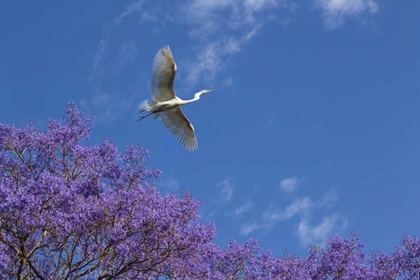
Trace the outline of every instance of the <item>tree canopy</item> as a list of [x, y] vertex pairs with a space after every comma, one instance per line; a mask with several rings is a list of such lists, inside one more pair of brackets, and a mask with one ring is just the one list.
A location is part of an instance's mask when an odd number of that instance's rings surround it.
[[313, 246], [309, 248], [307, 257], [302, 258], [289, 254], [274, 256], [260, 248], [257, 240], [252, 239], [243, 244], [231, 240], [226, 247], [221, 247], [213, 241], [216, 232], [214, 224], [202, 224], [197, 210], [201, 205], [186, 191], [181, 197], [169, 194], [164, 196], [155, 188], [153, 180], [159, 177], [161, 171], [148, 169], [144, 163], [149, 151], [139, 146], [130, 146], [121, 154], [114, 143], [106, 141], [94, 146], [84, 146], [81, 142], [88, 138], [93, 126], [93, 121], [85, 117], [72, 102], [66, 108], [63, 124], [52, 119], [44, 132], [30, 124], [22, 128], [0, 123], [0, 278], [5, 279], [248, 279], [420, 279], [420, 238], [405, 236], [392, 254], [376, 253], [363, 254], [364, 245], [354, 231], [348, 238], [336, 237], [328, 239], [325, 246]]

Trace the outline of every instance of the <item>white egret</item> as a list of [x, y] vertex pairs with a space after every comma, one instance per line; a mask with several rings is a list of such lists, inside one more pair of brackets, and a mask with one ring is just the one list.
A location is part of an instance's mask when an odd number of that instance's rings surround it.
[[158, 118], [171, 133], [181, 146], [190, 152], [194, 152], [198, 150], [198, 146], [192, 123], [186, 117], [181, 110], [180, 106], [188, 104], [199, 100], [201, 95], [215, 90], [203, 90], [194, 94], [194, 98], [189, 100], [183, 100], [177, 97], [173, 88], [177, 67], [169, 46], [165, 46], [157, 52], [154, 62], [151, 87], [151, 95], [153, 99], [143, 101], [139, 109], [140, 114], [146, 110], [149, 114], [143, 116], [139, 116], [139, 121], [153, 114], [155, 118]]

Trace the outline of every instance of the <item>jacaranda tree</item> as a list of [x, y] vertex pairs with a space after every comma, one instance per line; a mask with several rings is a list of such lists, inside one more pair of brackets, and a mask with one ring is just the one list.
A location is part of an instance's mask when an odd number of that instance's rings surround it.
[[95, 146], [84, 146], [80, 142], [88, 138], [94, 123], [82, 115], [73, 104], [68, 104], [63, 124], [51, 119], [46, 131], [39, 131], [32, 124], [20, 129], [12, 125], [0, 124], [0, 279], [227, 279], [420, 279], [420, 239], [406, 236], [393, 254], [373, 253], [367, 257], [362, 253], [363, 245], [355, 233], [347, 238], [330, 238], [324, 247], [310, 247], [308, 258], [299, 258], [290, 254], [275, 258], [259, 248], [256, 239], [241, 245], [231, 240], [226, 248], [221, 248], [212, 241], [216, 231], [212, 224], [205, 225], [200, 222], [197, 209], [201, 205], [187, 193], [180, 197], [170, 195], [162, 196], [154, 187], [153, 180], [159, 176], [160, 171], [147, 169], [144, 162], [148, 155], [146, 150], [138, 146], [129, 146], [124, 154], [120, 154], [113, 142], [107, 141]]

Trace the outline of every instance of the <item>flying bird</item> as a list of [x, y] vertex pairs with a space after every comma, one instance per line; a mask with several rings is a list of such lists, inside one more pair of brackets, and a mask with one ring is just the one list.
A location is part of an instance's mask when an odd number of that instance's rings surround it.
[[183, 113], [180, 106], [188, 104], [199, 100], [201, 95], [214, 91], [214, 89], [210, 90], [203, 90], [194, 94], [194, 98], [189, 100], [183, 100], [177, 97], [174, 91], [174, 81], [177, 68], [176, 64], [169, 46], [165, 46], [157, 52], [155, 57], [152, 75], [151, 92], [152, 99], [145, 100], [140, 104], [139, 113], [148, 112], [146, 116], [139, 116], [137, 120], [142, 120], [148, 116], [153, 115], [161, 121], [174, 137], [180, 145], [190, 152], [194, 152], [198, 151], [198, 145], [195, 134], [193, 125]]

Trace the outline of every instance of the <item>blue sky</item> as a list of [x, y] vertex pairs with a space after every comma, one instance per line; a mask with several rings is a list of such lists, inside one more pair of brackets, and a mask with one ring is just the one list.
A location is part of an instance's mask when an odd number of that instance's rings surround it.
[[[162, 192], [181, 193], [185, 188], [205, 204], [200, 211], [204, 222], [214, 221], [218, 230], [217, 242], [224, 245], [230, 237], [242, 242], [252, 237], [259, 239], [263, 248], [272, 250], [275, 255], [281, 255], [285, 248], [298, 255], [305, 255], [307, 246], [315, 241], [319, 243], [336, 234], [346, 235], [355, 228], [370, 250], [391, 252], [404, 234], [419, 235], [420, 155], [420, 1], [348, 0], [232, 0], [144, 1], [1, 1], [0, 6], [0, 122], [21, 126], [31, 121], [44, 128], [49, 118], [62, 118], [66, 102], [73, 101], [88, 115], [96, 117], [95, 129], [88, 144], [92, 145], [110, 137], [123, 151], [128, 144], [140, 143], [150, 149], [149, 167], [162, 169], [164, 175], [155, 182]], [[200, 150], [196, 155], [183, 150], [159, 121], [150, 118], [139, 123], [135, 121], [138, 105], [148, 97], [153, 61], [156, 52], [165, 45], [170, 45], [178, 67], [174, 90], [186, 100], [202, 89], [218, 89], [182, 109], [195, 126]]]

